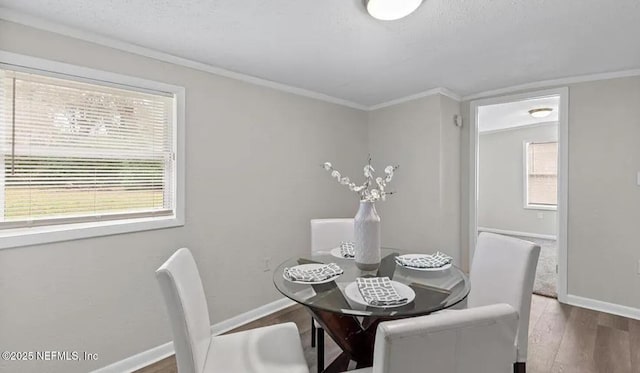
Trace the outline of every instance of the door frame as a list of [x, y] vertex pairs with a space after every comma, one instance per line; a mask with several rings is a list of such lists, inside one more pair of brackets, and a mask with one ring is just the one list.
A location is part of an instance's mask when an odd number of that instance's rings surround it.
[[567, 303], [568, 281], [567, 243], [568, 223], [568, 155], [569, 141], [568, 137], [569, 115], [568, 111], [569, 105], [569, 87], [548, 89], [475, 100], [470, 102], [470, 145], [469, 208], [469, 266], [471, 263], [476, 245], [478, 230], [477, 217], [478, 195], [479, 140], [478, 121], [478, 107], [552, 96], [560, 96], [558, 126], [558, 195], [557, 218], [558, 267], [558, 281], [557, 286], [558, 300], [563, 303]]

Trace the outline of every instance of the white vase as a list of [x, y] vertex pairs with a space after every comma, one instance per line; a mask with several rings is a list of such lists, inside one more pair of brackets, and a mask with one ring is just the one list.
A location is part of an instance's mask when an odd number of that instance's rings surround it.
[[370, 271], [377, 269], [381, 260], [381, 253], [380, 248], [381, 244], [380, 225], [380, 218], [377, 213], [374, 202], [360, 201], [359, 209], [354, 219], [355, 257], [356, 266], [361, 270]]

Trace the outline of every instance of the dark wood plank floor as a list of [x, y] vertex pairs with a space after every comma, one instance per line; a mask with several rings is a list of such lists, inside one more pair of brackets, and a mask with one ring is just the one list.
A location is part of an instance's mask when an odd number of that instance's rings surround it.
[[[529, 355], [527, 365], [527, 373], [640, 373], [640, 321], [560, 304], [554, 299], [533, 295], [529, 333]], [[310, 316], [301, 306], [294, 306], [231, 331], [234, 332], [282, 322], [294, 321], [299, 328], [306, 357], [312, 372], [316, 370], [315, 349], [310, 347]], [[137, 371], [136, 373], [178, 373], [173, 356]], [[327, 336], [325, 351], [327, 364], [340, 354], [339, 348]]]

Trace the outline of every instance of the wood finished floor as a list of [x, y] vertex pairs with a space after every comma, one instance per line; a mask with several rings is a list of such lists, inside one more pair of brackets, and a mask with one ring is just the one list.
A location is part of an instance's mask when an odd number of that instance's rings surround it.
[[[527, 373], [640, 373], [640, 321], [561, 304], [554, 299], [533, 295], [529, 333], [529, 353], [527, 365]], [[310, 348], [310, 315], [300, 306], [294, 306], [231, 331], [235, 332], [272, 324], [291, 321], [296, 323], [300, 331], [305, 354], [312, 373], [316, 372], [315, 348]], [[173, 356], [137, 371], [136, 373], [178, 373]], [[327, 364], [340, 354], [339, 348], [327, 336], [325, 351]]]

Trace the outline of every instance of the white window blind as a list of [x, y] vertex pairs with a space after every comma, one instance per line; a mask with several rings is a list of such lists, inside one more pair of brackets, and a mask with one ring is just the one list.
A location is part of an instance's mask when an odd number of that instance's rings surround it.
[[0, 197], [0, 227], [5, 228], [141, 217], [173, 214], [175, 206], [174, 105], [174, 95], [144, 92], [106, 85], [82, 82], [4, 69], [0, 71], [0, 185], [2, 189]]
[[527, 204], [529, 205], [557, 206], [557, 170], [558, 146], [557, 142], [545, 142], [543, 143], [531, 143], [527, 144]]

